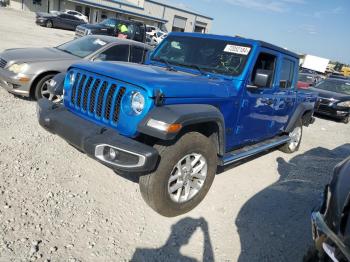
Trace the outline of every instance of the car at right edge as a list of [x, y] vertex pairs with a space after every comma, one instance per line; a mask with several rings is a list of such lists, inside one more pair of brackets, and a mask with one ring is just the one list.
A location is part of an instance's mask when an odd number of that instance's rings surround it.
[[343, 262], [350, 261], [350, 156], [334, 168], [333, 177], [329, 185], [327, 185], [324, 192], [322, 205], [312, 213], [312, 230], [315, 246], [310, 249], [304, 259], [307, 262], [326, 261]]
[[314, 87], [310, 87], [308, 91], [313, 91], [318, 93], [318, 100], [315, 107], [315, 112], [319, 114], [328, 116], [342, 121], [345, 123], [349, 123], [350, 109], [350, 80], [342, 79], [336, 79], [330, 78], [321, 82]]

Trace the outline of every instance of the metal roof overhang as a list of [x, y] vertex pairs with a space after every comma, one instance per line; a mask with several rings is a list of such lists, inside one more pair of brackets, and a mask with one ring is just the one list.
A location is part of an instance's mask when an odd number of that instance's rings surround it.
[[118, 8], [116, 8], [100, 4], [96, 3], [93, 3], [89, 1], [83, 0], [68, 0], [68, 1], [77, 3], [81, 4], [85, 4], [93, 7], [100, 8], [108, 10], [113, 11], [120, 13], [131, 15], [136, 17], [143, 18], [150, 20], [157, 21], [155, 22], [167, 23], [168, 21], [169, 20], [162, 19], [155, 17], [139, 14], [134, 12], [128, 11]]

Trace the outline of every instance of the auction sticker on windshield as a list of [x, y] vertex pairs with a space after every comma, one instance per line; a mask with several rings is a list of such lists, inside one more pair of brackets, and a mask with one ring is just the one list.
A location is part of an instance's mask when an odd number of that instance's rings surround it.
[[240, 46], [227, 44], [224, 50], [224, 52], [234, 53], [237, 54], [244, 55], [248, 55], [251, 49], [250, 47]]

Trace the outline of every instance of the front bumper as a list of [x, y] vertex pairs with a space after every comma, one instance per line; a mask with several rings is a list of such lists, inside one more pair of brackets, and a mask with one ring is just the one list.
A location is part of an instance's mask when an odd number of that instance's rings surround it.
[[[30, 93], [30, 87], [34, 77], [33, 75], [23, 75], [15, 74], [5, 69], [0, 68], [0, 86], [4, 88], [9, 92], [18, 95], [29, 97]], [[27, 79], [26, 83], [20, 80], [23, 79], [25, 78]]]
[[343, 119], [349, 116], [350, 114], [350, 109], [339, 108], [339, 107], [333, 104], [331, 105], [326, 105], [319, 103], [318, 102], [315, 108], [315, 112], [319, 114], [328, 116], [334, 118], [339, 119]]
[[350, 261], [350, 249], [346, 246], [344, 242], [331, 228], [327, 223], [326, 214], [329, 213], [329, 208], [332, 196], [329, 185], [327, 185], [324, 190], [323, 197], [320, 207], [311, 214], [312, 237], [315, 243], [316, 248], [319, 252], [324, 253], [331, 257], [336, 255], [333, 253], [332, 255], [332, 247], [336, 246], [341, 252], [344, 256], [346, 258]]
[[[37, 114], [40, 125], [50, 132], [58, 135], [64, 139], [70, 144], [89, 156], [116, 171], [122, 171], [142, 173], [149, 173], [155, 169], [158, 159], [158, 152], [152, 147], [127, 137], [120, 135], [114, 130], [101, 126], [77, 116], [69, 111], [62, 105], [53, 103], [45, 99], [40, 99], [37, 105]], [[118, 163], [103, 158], [103, 146], [111, 147], [122, 153], [122, 156]]]
[[37, 19], [36, 22], [37, 25], [44, 26], [46, 25], [47, 20], [43, 19], [45, 20]]

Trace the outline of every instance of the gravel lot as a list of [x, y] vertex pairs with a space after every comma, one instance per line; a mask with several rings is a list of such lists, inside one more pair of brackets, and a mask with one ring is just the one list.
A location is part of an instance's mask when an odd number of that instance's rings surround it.
[[[37, 124], [35, 102], [13, 96], [0, 88], [0, 261], [44, 260], [57, 261], [195, 261], [299, 261], [312, 241], [309, 219], [311, 209], [318, 204], [320, 193], [328, 180], [334, 165], [350, 154], [350, 125], [319, 119], [311, 127], [304, 129], [303, 141], [300, 150], [297, 154], [288, 155], [276, 150], [226, 170], [217, 175], [209, 194], [197, 208], [186, 215], [170, 219], [162, 217], [152, 211], [142, 200], [137, 184], [118, 176], [110, 170], [75, 150], [61, 139], [46, 132]], [[53, 46], [71, 39], [74, 32], [39, 27], [34, 24], [34, 16], [9, 9], [0, 8], [0, 51], [6, 48]]]

